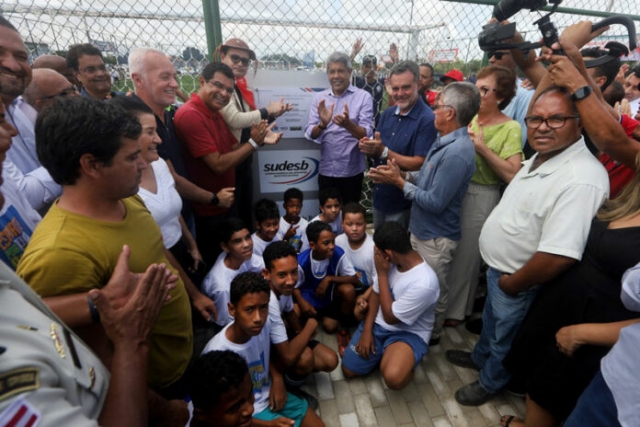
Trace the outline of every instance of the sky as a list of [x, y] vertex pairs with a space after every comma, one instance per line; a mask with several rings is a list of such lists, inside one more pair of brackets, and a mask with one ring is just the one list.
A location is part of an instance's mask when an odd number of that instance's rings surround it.
[[[457, 49], [458, 59], [468, 60], [481, 57], [482, 53], [477, 46], [477, 37], [483, 24], [490, 18], [492, 7], [433, 0], [247, 0], [237, 1], [219, 0], [223, 38], [238, 37], [245, 39], [260, 57], [270, 54], [283, 53], [301, 58], [313, 51], [318, 62], [334, 51], [349, 51], [355, 39], [362, 37], [366, 45], [360, 55], [371, 54], [378, 56], [386, 54], [390, 43], [397, 42], [401, 58], [427, 59], [430, 53]], [[124, 0], [120, 1], [80, 0], [0, 0], [0, 8], [8, 19], [16, 25], [27, 41], [49, 44], [53, 50], [65, 50], [68, 44], [86, 42], [88, 38], [114, 43], [122, 55], [138, 45], [156, 47], [172, 55], [181, 54], [184, 47], [193, 46], [206, 52], [207, 48], [202, 11], [202, 0]], [[624, 13], [638, 13], [636, 2], [627, 0], [564, 0], [563, 7], [618, 11]], [[539, 39], [539, 33], [531, 23], [541, 15], [524, 10], [512, 18], [528, 40]], [[562, 27], [578, 18], [559, 13], [551, 19]], [[41, 14], [45, 8], [58, 14]]]

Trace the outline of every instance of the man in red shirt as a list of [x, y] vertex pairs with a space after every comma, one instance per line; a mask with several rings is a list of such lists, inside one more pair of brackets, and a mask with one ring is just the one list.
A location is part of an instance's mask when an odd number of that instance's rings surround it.
[[[227, 105], [234, 90], [234, 75], [230, 67], [222, 63], [214, 62], [207, 65], [199, 78], [200, 87], [197, 93], [193, 94], [187, 103], [178, 109], [174, 121], [176, 132], [183, 145], [186, 169], [192, 182], [201, 187], [214, 193], [223, 188], [235, 186], [235, 167], [265, 143], [276, 144], [282, 135], [270, 131], [273, 125], [269, 126], [265, 120], [252, 125], [250, 143], [240, 145], [227, 126], [219, 111]], [[217, 234], [218, 225], [227, 217], [228, 208], [221, 207], [214, 196], [210, 204], [194, 203], [193, 207], [195, 212], [197, 241], [201, 253], [207, 265], [213, 265], [216, 256], [221, 251]]]

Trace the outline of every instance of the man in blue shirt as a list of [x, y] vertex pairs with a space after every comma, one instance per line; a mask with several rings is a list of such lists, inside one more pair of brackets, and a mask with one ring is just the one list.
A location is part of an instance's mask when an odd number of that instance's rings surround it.
[[92, 45], [88, 43], [84, 44], [75, 44], [70, 47], [67, 54], [67, 64], [74, 72], [76, 78], [82, 84], [81, 95], [87, 97], [103, 100], [108, 99], [114, 96], [123, 96], [124, 92], [115, 92], [111, 91], [111, 77], [109, 72], [106, 67], [101, 50]]
[[430, 345], [436, 345], [439, 341], [448, 300], [448, 287], [446, 282], [452, 258], [461, 235], [460, 224], [460, 214], [461, 204], [475, 169], [475, 151], [474, 146], [467, 133], [467, 126], [479, 109], [480, 97], [478, 90], [470, 83], [455, 82], [445, 87], [436, 100], [433, 110], [435, 114], [435, 126], [440, 134], [429, 151], [419, 172], [402, 172], [393, 158], [384, 165], [369, 170], [369, 177], [376, 183], [392, 184], [402, 190], [405, 198], [413, 201], [409, 228], [412, 245], [435, 271], [440, 285], [440, 297], [435, 310], [436, 318]]
[[[418, 65], [412, 61], [402, 61], [394, 66], [390, 75], [390, 88], [397, 105], [387, 108], [383, 113], [373, 139], [363, 138], [359, 143], [360, 151], [373, 158], [375, 166], [385, 164], [392, 158], [401, 170], [417, 171], [423, 163], [426, 155], [436, 139], [437, 134], [434, 124], [434, 113], [422, 100], [419, 93], [419, 81], [420, 71]], [[388, 184], [377, 184], [373, 190], [373, 209], [374, 225], [376, 229], [386, 221], [397, 221], [408, 229], [412, 201], [404, 198], [403, 190]]]

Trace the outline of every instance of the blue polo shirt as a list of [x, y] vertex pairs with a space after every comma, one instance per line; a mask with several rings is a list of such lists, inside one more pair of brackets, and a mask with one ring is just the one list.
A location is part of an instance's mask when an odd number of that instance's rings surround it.
[[[420, 97], [417, 102], [407, 114], [401, 115], [398, 107], [394, 106], [387, 108], [383, 113], [376, 131], [380, 132], [380, 136], [385, 146], [396, 153], [407, 156], [426, 156], [438, 136], [434, 124], [434, 113]], [[373, 190], [373, 205], [375, 209], [385, 213], [397, 213], [411, 208], [412, 203], [404, 197], [403, 191], [392, 185], [386, 184], [376, 184]], [[386, 163], [386, 160], [382, 161], [376, 158], [374, 161], [376, 166]]]
[[460, 220], [460, 213], [462, 201], [465, 195], [472, 176], [475, 171], [475, 151], [473, 143], [469, 137], [466, 126], [437, 139], [428, 154], [419, 172], [412, 172], [412, 183], [406, 182], [403, 188], [404, 196], [413, 202], [409, 227], [410, 232], [420, 240], [426, 240], [444, 237], [457, 241], [461, 239]]

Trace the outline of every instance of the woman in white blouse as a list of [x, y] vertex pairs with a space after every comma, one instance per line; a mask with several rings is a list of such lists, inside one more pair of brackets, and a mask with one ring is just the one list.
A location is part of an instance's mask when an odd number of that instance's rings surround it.
[[142, 170], [138, 196], [140, 196], [156, 222], [160, 227], [165, 247], [169, 250], [188, 273], [194, 273], [202, 259], [195, 240], [185, 223], [180, 213], [182, 208], [182, 201], [175, 187], [175, 182], [165, 161], [159, 157], [157, 148], [162, 142], [156, 131], [156, 120], [151, 109], [140, 100], [123, 96], [114, 98], [110, 102], [123, 108], [131, 114], [136, 116], [142, 125], [142, 133], [139, 139], [141, 146], [140, 156], [147, 162], [148, 167]]

